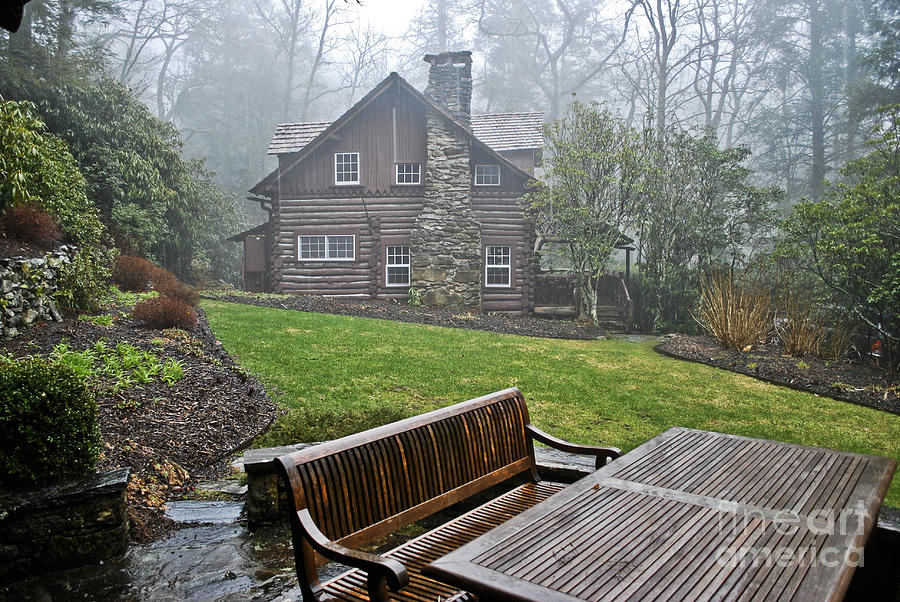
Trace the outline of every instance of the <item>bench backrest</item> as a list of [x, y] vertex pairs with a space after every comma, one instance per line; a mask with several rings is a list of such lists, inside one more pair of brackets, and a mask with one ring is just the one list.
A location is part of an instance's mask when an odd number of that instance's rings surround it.
[[499, 392], [301, 450], [290, 455], [298, 473], [302, 489], [297, 510], [306, 507], [319, 528], [328, 538], [348, 546], [364, 544], [390, 533], [522, 472], [535, 470], [533, 446], [525, 431], [529, 418], [524, 398], [517, 388]]

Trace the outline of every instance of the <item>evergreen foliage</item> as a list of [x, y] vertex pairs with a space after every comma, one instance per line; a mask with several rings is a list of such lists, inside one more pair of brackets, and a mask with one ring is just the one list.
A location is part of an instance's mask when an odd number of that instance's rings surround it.
[[7, 363], [0, 372], [0, 481], [7, 485], [36, 483], [40, 481], [82, 476], [94, 471], [100, 447], [100, 434], [97, 419], [97, 404], [86, 383], [69, 368], [40, 359], [27, 359]]
[[[69, 182], [94, 202], [117, 247], [154, 260], [185, 279], [189, 279], [192, 260], [200, 258], [210, 265], [216, 278], [234, 280], [237, 274], [239, 247], [224, 240], [226, 234], [245, 228], [237, 200], [220, 192], [212, 183], [212, 174], [203, 167], [202, 161], [182, 157], [182, 137], [172, 124], [160, 121], [122, 84], [93, 70], [87, 70], [77, 62], [58, 58], [46, 65], [16, 65], [8, 70], [0, 69], [0, 95], [34, 101], [51, 135], [55, 151], [61, 154], [67, 142], [84, 178], [76, 170], [60, 181]], [[21, 188], [16, 188], [15, 195], [22, 196]], [[38, 127], [32, 122], [29, 131]]]
[[31, 204], [39, 205], [49, 212], [66, 235], [74, 242], [80, 244], [97, 243], [104, 232], [97, 210], [86, 194], [87, 185], [64, 141], [48, 132], [34, 105], [27, 101], [0, 101], [0, 212], [16, 206]]
[[868, 324], [882, 341], [882, 352], [888, 368], [896, 368], [900, 358], [900, 106], [895, 105], [882, 113], [882, 120], [869, 143], [872, 150], [869, 154], [848, 164], [843, 171], [844, 181], [832, 187], [822, 202], [802, 202], [784, 225], [784, 237], [779, 247], [782, 256], [792, 259], [814, 277], [827, 301]]

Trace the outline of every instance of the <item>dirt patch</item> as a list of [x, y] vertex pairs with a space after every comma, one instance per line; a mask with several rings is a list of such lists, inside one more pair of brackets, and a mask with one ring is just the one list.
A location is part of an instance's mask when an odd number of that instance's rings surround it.
[[808, 356], [797, 357], [787, 356], [776, 345], [761, 345], [745, 353], [721, 347], [713, 338], [704, 336], [675, 335], [655, 347], [658, 351], [674, 357], [702, 363], [755, 377], [779, 385], [858, 404], [900, 415], [900, 383], [891, 381], [884, 371], [873, 365], [861, 362], [841, 361], [830, 361]]
[[350, 300], [308, 295], [279, 296], [243, 294], [239, 295], [216, 295], [215, 300], [302, 311], [393, 320], [403, 322], [547, 338], [593, 340], [605, 335], [607, 330], [592, 324], [577, 323], [571, 320], [555, 320], [515, 314], [483, 313], [470, 313], [457, 309], [422, 307], [412, 307], [389, 300]]
[[222, 476], [229, 471], [226, 458], [268, 426], [276, 415], [276, 409], [261, 384], [238, 367], [212, 334], [202, 310], [198, 310], [199, 324], [194, 332], [152, 330], [140, 326], [122, 314], [124, 308], [114, 308], [109, 312], [116, 318], [111, 326], [103, 326], [67, 318], [65, 322], [40, 324], [14, 339], [0, 342], [0, 348], [17, 357], [48, 354], [62, 341], [74, 351], [86, 350], [102, 339], [112, 346], [122, 342], [151, 351], [163, 360], [173, 358], [181, 362], [185, 376], [171, 385], [158, 381], [117, 391], [101, 390], [98, 395], [99, 419], [103, 446], [98, 468], [104, 470], [128, 466], [135, 472], [128, 489], [133, 538], [139, 541], [149, 540], [165, 532], [169, 525], [161, 515], [164, 502], [190, 492], [198, 481]]

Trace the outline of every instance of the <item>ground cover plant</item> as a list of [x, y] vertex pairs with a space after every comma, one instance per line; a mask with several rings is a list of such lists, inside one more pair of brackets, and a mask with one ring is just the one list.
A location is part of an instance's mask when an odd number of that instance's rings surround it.
[[[764, 383], [745, 376], [662, 356], [653, 351], [651, 341], [640, 343], [612, 340], [567, 340], [543, 339], [342, 316], [326, 315], [209, 301], [202, 303], [216, 335], [245, 368], [259, 377], [276, 400], [292, 411], [262, 445], [331, 438], [513, 385], [525, 392], [536, 426], [577, 442], [610, 444], [629, 450], [674, 425], [900, 458], [900, 416], [894, 415]], [[900, 505], [900, 481], [893, 482], [886, 504]], [[293, 439], [278, 441], [279, 432]]]

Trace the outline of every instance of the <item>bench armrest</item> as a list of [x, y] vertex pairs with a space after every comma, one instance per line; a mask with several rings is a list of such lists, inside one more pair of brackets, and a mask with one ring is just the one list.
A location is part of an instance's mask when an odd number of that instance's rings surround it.
[[[367, 574], [368, 580], [370, 597], [374, 600], [386, 596], [385, 585], [392, 591], [397, 591], [409, 584], [409, 578], [407, 570], [399, 561], [374, 554], [348, 548], [332, 541], [325, 536], [315, 524], [307, 508], [303, 508], [297, 512], [297, 517], [313, 549], [322, 556], [328, 559], [363, 571]], [[380, 591], [380, 594], [373, 592], [373, 588]]]
[[613, 447], [607, 447], [584, 445], [572, 443], [555, 437], [545, 432], [530, 423], [525, 426], [526, 433], [532, 438], [558, 450], [571, 453], [578, 454], [595, 456], [595, 468], [599, 469], [610, 461], [619, 457], [622, 453], [620, 449]]

